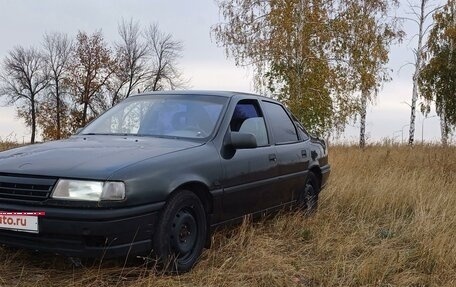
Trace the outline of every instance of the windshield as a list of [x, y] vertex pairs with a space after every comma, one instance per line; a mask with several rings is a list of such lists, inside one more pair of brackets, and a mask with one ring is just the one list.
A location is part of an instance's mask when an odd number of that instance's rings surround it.
[[194, 95], [152, 95], [150, 96], [137, 96], [120, 103], [94, 121], [83, 130], [80, 134], [125, 135], [149, 136], [164, 137], [176, 137], [200, 139], [208, 137], [213, 131], [219, 118], [226, 99], [222, 97]]

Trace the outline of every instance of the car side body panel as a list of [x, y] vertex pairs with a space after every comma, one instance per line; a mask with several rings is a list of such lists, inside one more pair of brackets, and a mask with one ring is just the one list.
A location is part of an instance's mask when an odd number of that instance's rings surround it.
[[164, 155], [156, 158], [142, 161], [126, 168], [120, 170], [112, 174], [109, 179], [124, 181], [128, 188], [127, 193], [128, 203], [132, 205], [141, 204], [147, 202], [159, 202], [166, 201], [170, 194], [180, 186], [192, 182], [198, 182], [206, 186], [209, 192], [214, 191], [221, 190], [220, 180], [221, 176], [221, 166], [217, 151], [212, 142], [200, 146], [180, 151], [178, 156], [171, 154]]
[[278, 172], [276, 162], [269, 159], [270, 154], [275, 154], [275, 148], [270, 146], [248, 150], [238, 150], [230, 159], [222, 159], [223, 173], [222, 186], [223, 184], [223, 213], [221, 217], [224, 221], [260, 211], [275, 205], [276, 198], [270, 198], [268, 194], [277, 193], [277, 180]]

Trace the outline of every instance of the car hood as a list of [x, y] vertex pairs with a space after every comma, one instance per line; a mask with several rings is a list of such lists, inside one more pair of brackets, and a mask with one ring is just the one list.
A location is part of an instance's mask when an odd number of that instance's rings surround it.
[[104, 180], [109, 178], [115, 171], [144, 160], [201, 145], [201, 143], [183, 140], [145, 137], [92, 136], [91, 136], [74, 136], [69, 139], [27, 146], [6, 151], [0, 153], [0, 173], [36, 175], [57, 177]]

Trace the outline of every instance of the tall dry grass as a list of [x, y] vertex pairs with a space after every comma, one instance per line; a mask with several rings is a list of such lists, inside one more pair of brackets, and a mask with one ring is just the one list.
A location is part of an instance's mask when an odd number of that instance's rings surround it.
[[2, 140], [1, 139], [0, 137], [0, 151], [13, 148], [18, 146], [20, 145], [14, 142]]
[[140, 265], [125, 265], [121, 262], [105, 262], [82, 268], [73, 268], [64, 258], [21, 251], [4, 250], [0, 252], [0, 286], [134, 286], [456, 286], [456, 149], [430, 146], [398, 147], [372, 146], [363, 151], [353, 147], [333, 147], [330, 151], [330, 159], [333, 168], [329, 184], [321, 195], [320, 209], [314, 217], [306, 218], [300, 213], [284, 213], [272, 219], [254, 223], [247, 222], [233, 229], [218, 232], [214, 235], [212, 248], [205, 251], [200, 262], [192, 272], [179, 276], [167, 276]]

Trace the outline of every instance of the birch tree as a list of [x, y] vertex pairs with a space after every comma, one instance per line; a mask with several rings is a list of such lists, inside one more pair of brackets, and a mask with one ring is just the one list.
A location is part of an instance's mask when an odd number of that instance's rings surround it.
[[417, 25], [418, 29], [417, 38], [417, 48], [413, 50], [415, 60], [414, 63], [414, 68], [412, 93], [412, 97], [410, 106], [411, 110], [408, 142], [409, 146], [414, 144], [416, 111], [417, 102], [419, 98], [418, 82], [423, 66], [423, 60], [426, 49], [426, 44], [424, 41], [425, 36], [432, 25], [432, 24], [427, 25], [428, 19], [439, 7], [432, 8], [432, 1], [428, 0], [420, 0], [419, 5], [415, 5], [409, 4], [411, 17], [402, 17], [405, 19], [411, 21]]
[[396, 40], [400, 41], [403, 36], [403, 32], [399, 29], [395, 18], [390, 16], [388, 12], [397, 7], [399, 2], [387, 0], [380, 1], [376, 0], [361, 0], [359, 1], [349, 1], [343, 4], [343, 10], [340, 16], [336, 19], [345, 39], [341, 39], [340, 54], [345, 55], [351, 82], [352, 90], [360, 92], [360, 130], [359, 147], [364, 148], [366, 141], [366, 125], [367, 105], [373, 101], [378, 90], [383, 83], [390, 80], [389, 74], [386, 65], [389, 60], [389, 50], [392, 43]]
[[436, 111], [440, 118], [441, 128], [441, 139], [443, 145], [447, 145], [449, 136], [456, 125], [456, 28], [456, 0], [450, 0], [444, 5], [442, 10], [434, 14], [434, 20], [435, 24], [430, 32], [428, 42], [429, 47], [426, 53], [426, 61], [419, 79], [419, 85], [420, 91], [428, 103], [434, 102], [436, 107]]
[[[392, 1], [334, 1], [312, 0], [270, 0], [266, 1], [246, 0], [224, 0], [217, 2], [224, 21], [216, 25], [213, 30], [217, 43], [225, 47], [227, 55], [234, 58], [237, 66], [253, 66], [255, 73], [255, 83], [258, 90], [267, 90], [270, 96], [276, 97], [283, 101], [302, 122], [314, 133], [320, 135], [327, 134], [332, 130], [341, 131], [346, 123], [359, 113], [360, 107], [359, 99], [354, 96], [354, 91], [360, 88], [365, 89], [364, 100], [384, 77], [379, 74], [388, 58], [388, 44], [394, 33], [389, 27], [379, 23], [379, 15], [384, 16]], [[361, 77], [366, 79], [364, 88], [357, 85]], [[385, 51], [374, 51], [379, 44]], [[354, 63], [360, 69], [354, 68]]]

